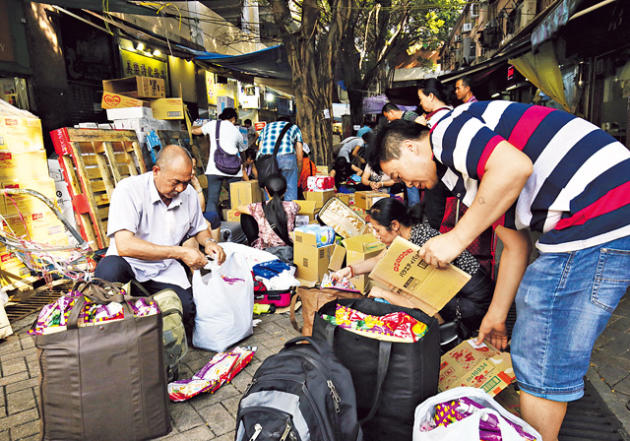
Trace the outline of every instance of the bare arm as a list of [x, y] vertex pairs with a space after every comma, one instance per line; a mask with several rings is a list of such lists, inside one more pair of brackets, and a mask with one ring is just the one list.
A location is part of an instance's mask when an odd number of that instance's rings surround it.
[[302, 167], [303, 159], [303, 146], [302, 142], [297, 142], [295, 143], [295, 147], [297, 163], [298, 171], [298, 176], [300, 176]]
[[363, 185], [370, 186], [370, 181], [371, 169], [370, 169], [367, 167], [366, 167], [363, 172], [361, 176], [361, 182]]
[[386, 250], [383, 250], [380, 254], [376, 256], [359, 263], [355, 263], [339, 270], [332, 274], [333, 280], [342, 280], [342, 279], [369, 273], [375, 267], [378, 262], [385, 254]]
[[503, 243], [504, 247], [501, 257], [495, 289], [490, 306], [481, 324], [477, 341], [481, 342], [485, 339], [489, 340], [491, 344], [500, 349], [504, 349], [507, 345], [507, 331], [505, 325], [508, 312], [514, 300], [519, 285], [527, 267], [531, 249], [531, 245], [528, 234], [523, 231], [512, 230], [499, 225], [495, 231]]
[[191, 128], [193, 129], [191, 130], [194, 135], [203, 135], [203, 134], [201, 126], [196, 126]]
[[244, 181], [248, 181], [250, 180], [248, 174], [247, 175], [245, 164], [242, 164], [242, 178]]
[[431, 239], [424, 244], [419, 253], [426, 262], [434, 266], [445, 265], [453, 260], [477, 237], [507, 211], [517, 198], [522, 190], [533, 169], [532, 162], [528, 157], [506, 141], [502, 141], [497, 146], [487, 161], [484, 174], [482, 178], [476, 195], [470, 207], [452, 231]]
[[137, 237], [130, 230], [119, 230], [113, 235], [118, 253], [121, 257], [129, 257], [153, 261], [168, 259], [177, 259], [181, 260], [193, 269], [199, 269], [206, 265], [207, 260], [203, 254], [198, 250], [180, 246], [168, 246], [158, 245], [144, 240]]
[[204, 229], [198, 233], [195, 237], [200, 246], [204, 247], [205, 254], [213, 257], [221, 265], [224, 261], [226, 256], [224, 251], [221, 246], [218, 245], [215, 240], [211, 237], [211, 233], [209, 229]]

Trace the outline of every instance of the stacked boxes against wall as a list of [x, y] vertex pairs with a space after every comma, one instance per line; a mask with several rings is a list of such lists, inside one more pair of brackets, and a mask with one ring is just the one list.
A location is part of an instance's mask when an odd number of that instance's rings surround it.
[[[46, 154], [43, 144], [41, 120], [32, 114], [12, 106], [0, 99], [0, 187], [36, 190], [52, 201], [56, 200], [55, 182], [49, 177]], [[68, 245], [68, 239], [62, 224], [45, 204], [35, 197], [28, 195], [0, 195], [0, 212], [3, 232], [12, 230], [15, 234], [35, 242], [53, 246]], [[17, 256], [0, 244], [0, 282], [4, 286], [31, 275], [29, 271]]]

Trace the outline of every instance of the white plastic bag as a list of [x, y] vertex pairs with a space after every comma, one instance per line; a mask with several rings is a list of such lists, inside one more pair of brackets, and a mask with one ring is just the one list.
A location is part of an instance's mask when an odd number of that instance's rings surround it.
[[[426, 400], [416, 407], [414, 420], [413, 441], [479, 441], [479, 428], [480, 420], [483, 414], [493, 415], [498, 418], [502, 441], [526, 441], [507, 421], [517, 424], [526, 432], [536, 437], [536, 441], [542, 441], [542, 437], [536, 430], [523, 420], [506, 410], [483, 390], [471, 387], [458, 387], [441, 393]], [[435, 405], [458, 399], [462, 397], [468, 397], [486, 408], [485, 409], [459, 421], [455, 421], [446, 427], [441, 426], [429, 431], [424, 432], [420, 430], [423, 425], [433, 419], [435, 412]]]
[[211, 272], [202, 276], [200, 271], [194, 271], [192, 280], [194, 301], [196, 305], [195, 327], [193, 333], [193, 346], [217, 352], [224, 351], [232, 345], [253, 333], [252, 318], [254, 300], [253, 295], [253, 280], [248, 264], [236, 253], [230, 253], [222, 266], [213, 265]]

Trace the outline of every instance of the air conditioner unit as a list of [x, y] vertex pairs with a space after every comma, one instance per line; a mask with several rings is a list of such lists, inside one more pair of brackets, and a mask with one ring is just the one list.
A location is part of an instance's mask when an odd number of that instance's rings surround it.
[[472, 23], [463, 23], [462, 28], [462, 32], [470, 32], [472, 29]]

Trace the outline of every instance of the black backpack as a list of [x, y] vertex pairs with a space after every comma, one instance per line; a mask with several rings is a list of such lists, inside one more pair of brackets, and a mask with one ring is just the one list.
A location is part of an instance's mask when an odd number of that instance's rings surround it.
[[[363, 435], [357, 419], [356, 402], [352, 379], [349, 372], [337, 359], [328, 345], [315, 342], [310, 337], [297, 337], [287, 342], [282, 351], [266, 359], [258, 369], [240, 402], [236, 422], [236, 441], [302, 441], [306, 440], [329, 441], [362, 441]], [[297, 344], [304, 341], [311, 344]]]
[[279, 174], [280, 170], [277, 161], [277, 156], [282, 140], [284, 136], [293, 124], [289, 122], [286, 123], [280, 132], [276, 140], [272, 154], [261, 155], [256, 159], [255, 164], [258, 175], [258, 179], [261, 187], [265, 187], [265, 179], [273, 174]]

